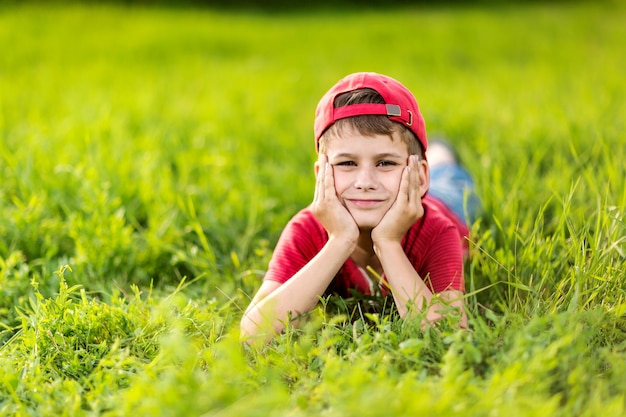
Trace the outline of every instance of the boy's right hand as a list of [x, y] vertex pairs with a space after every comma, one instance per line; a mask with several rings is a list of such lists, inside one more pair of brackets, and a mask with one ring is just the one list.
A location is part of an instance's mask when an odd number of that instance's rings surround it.
[[333, 167], [328, 163], [328, 159], [326, 155], [320, 155], [319, 166], [317, 174], [314, 198], [311, 208], [312, 213], [322, 224], [331, 238], [343, 238], [347, 241], [356, 244], [359, 236], [359, 229], [354, 219], [345, 206], [340, 201], [336, 194], [334, 179]]

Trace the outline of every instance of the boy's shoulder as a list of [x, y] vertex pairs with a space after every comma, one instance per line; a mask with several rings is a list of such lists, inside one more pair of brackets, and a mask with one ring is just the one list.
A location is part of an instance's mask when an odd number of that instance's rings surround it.
[[432, 228], [437, 229], [453, 227], [456, 228], [462, 240], [465, 240], [465, 237], [469, 235], [469, 229], [465, 222], [461, 220], [458, 216], [441, 201], [434, 197], [427, 194], [422, 200], [424, 208], [423, 228]]
[[327, 239], [327, 232], [321, 223], [313, 214], [309, 206], [308, 206], [295, 213], [284, 228], [283, 233], [287, 233], [294, 238], [309, 236], [309, 237], [313, 236], [315, 241], [320, 244], [324, 244]]
[[290, 223], [298, 224], [307, 227], [320, 224], [321, 225], [312, 212], [310, 205], [301, 209], [294, 215], [292, 217], [289, 222]]

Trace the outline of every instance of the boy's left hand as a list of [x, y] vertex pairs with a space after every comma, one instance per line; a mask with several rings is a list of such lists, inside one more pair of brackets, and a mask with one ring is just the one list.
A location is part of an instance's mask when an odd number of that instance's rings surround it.
[[398, 194], [395, 201], [376, 227], [372, 231], [371, 235], [374, 242], [391, 241], [400, 242], [407, 230], [419, 219], [423, 216], [424, 210], [421, 202], [422, 192], [420, 173], [420, 164], [419, 157], [415, 155], [411, 155], [408, 160], [408, 164], [403, 171], [400, 183]]

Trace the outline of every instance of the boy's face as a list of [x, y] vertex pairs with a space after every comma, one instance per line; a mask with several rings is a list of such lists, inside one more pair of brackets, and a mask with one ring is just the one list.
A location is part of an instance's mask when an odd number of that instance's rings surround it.
[[[408, 162], [409, 154], [406, 144], [399, 138], [392, 139], [386, 135], [364, 136], [351, 128], [345, 131], [340, 138], [335, 138], [327, 144], [326, 154], [329, 164], [333, 166], [335, 187], [336, 193], [341, 203], [345, 206], [361, 229], [372, 229], [377, 225], [395, 201], [398, 194], [402, 174]], [[411, 184], [420, 188], [420, 195], [424, 194], [428, 188], [427, 165], [426, 161], [420, 161], [419, 165], [420, 175], [420, 184]]]

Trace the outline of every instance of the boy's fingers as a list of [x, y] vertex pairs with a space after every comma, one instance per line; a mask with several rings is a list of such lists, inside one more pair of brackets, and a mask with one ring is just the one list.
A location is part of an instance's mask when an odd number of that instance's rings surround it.
[[416, 212], [417, 218], [421, 218], [423, 216], [424, 212], [422, 204], [421, 183], [422, 178], [421, 177], [422, 170], [421, 163], [422, 165], [421, 159], [417, 156], [413, 156], [413, 179], [411, 188], [411, 192], [410, 203], [411, 207], [415, 208]]
[[319, 162], [319, 169], [317, 174], [315, 192], [314, 198], [318, 201], [324, 199], [325, 186], [325, 182], [327, 162], [326, 156], [322, 155]]
[[329, 197], [333, 195], [335, 190], [334, 189], [334, 178], [332, 166], [327, 162], [325, 164], [325, 197]]
[[411, 180], [411, 176], [413, 168], [409, 164], [404, 170], [402, 174], [399, 191], [398, 198], [403, 200], [401, 201], [409, 201], [410, 197], [409, 193], [410, 191]]
[[321, 192], [320, 187], [321, 189], [322, 168], [320, 167], [317, 173], [314, 194], [314, 201], [318, 201], [321, 196]]
[[409, 202], [413, 203], [417, 202], [420, 198], [419, 188], [419, 175], [418, 160], [416, 156], [411, 156], [410, 158], [411, 174]]

